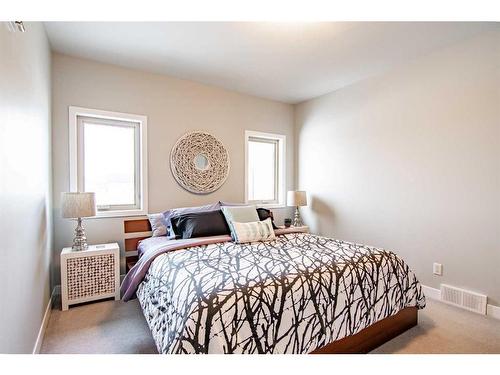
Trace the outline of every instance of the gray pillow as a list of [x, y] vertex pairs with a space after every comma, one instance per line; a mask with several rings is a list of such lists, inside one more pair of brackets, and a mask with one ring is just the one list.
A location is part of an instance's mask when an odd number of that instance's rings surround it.
[[[270, 217], [272, 222], [273, 229], [278, 229], [274, 221], [274, 217], [272, 211], [266, 208], [258, 207], [256, 206], [258, 216], [259, 216], [260, 221], [263, 221]], [[237, 206], [248, 206], [248, 203], [234, 203], [222, 201], [218, 201], [221, 207], [228, 206], [232, 207]]]
[[258, 215], [257, 210], [255, 205], [250, 205], [246, 206], [226, 206], [220, 207], [229, 225], [234, 221], [242, 223], [255, 222], [260, 220]]

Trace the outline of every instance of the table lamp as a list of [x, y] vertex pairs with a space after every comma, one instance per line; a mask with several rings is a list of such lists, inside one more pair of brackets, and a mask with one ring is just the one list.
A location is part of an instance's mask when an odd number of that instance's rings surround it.
[[293, 224], [293, 226], [297, 227], [303, 225], [302, 220], [300, 216], [299, 207], [302, 206], [307, 206], [307, 199], [306, 192], [304, 191], [288, 191], [287, 196], [287, 205], [290, 206], [294, 206], [296, 207], [294, 219]]
[[78, 251], [87, 250], [88, 246], [84, 228], [82, 226], [82, 218], [87, 217], [91, 217], [96, 215], [96, 208], [95, 193], [89, 192], [82, 193], [76, 192], [65, 192], [61, 194], [61, 205], [62, 217], [65, 218], [77, 219], [77, 226], [75, 230], [75, 236], [73, 240], [73, 245], [72, 247], [73, 251]]

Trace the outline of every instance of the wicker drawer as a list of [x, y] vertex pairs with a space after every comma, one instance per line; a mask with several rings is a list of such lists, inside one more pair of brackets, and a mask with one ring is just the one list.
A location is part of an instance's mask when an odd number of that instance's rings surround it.
[[79, 303], [105, 298], [113, 297], [119, 300], [119, 248], [117, 243], [91, 246], [86, 251], [74, 252], [69, 248], [62, 249], [61, 258], [61, 267], [62, 309], [67, 310], [69, 305]]

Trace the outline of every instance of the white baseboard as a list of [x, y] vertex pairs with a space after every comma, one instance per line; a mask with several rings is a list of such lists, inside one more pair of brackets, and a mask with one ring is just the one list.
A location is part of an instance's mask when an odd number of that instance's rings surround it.
[[[422, 288], [425, 296], [430, 299], [437, 300], [441, 301], [441, 293], [440, 289], [433, 288], [428, 286], [422, 285]], [[493, 318], [498, 319], [500, 319], [500, 307], [495, 305], [487, 304], [487, 311], [486, 315]]]
[[39, 354], [45, 333], [46, 329], [51, 313], [53, 303], [55, 295], [56, 295], [56, 288], [54, 288], [52, 292], [48, 302], [46, 308], [41, 324], [34, 347], [32, 353], [33, 354]]
[[500, 319], [500, 307], [494, 305], [488, 304], [487, 307], [487, 315], [492, 317], [496, 319]]

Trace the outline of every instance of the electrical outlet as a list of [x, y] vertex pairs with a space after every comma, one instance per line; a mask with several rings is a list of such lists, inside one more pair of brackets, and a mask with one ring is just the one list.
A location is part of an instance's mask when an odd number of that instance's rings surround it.
[[443, 274], [443, 268], [442, 264], [438, 263], [433, 263], [433, 274], [438, 276], [442, 276]]

